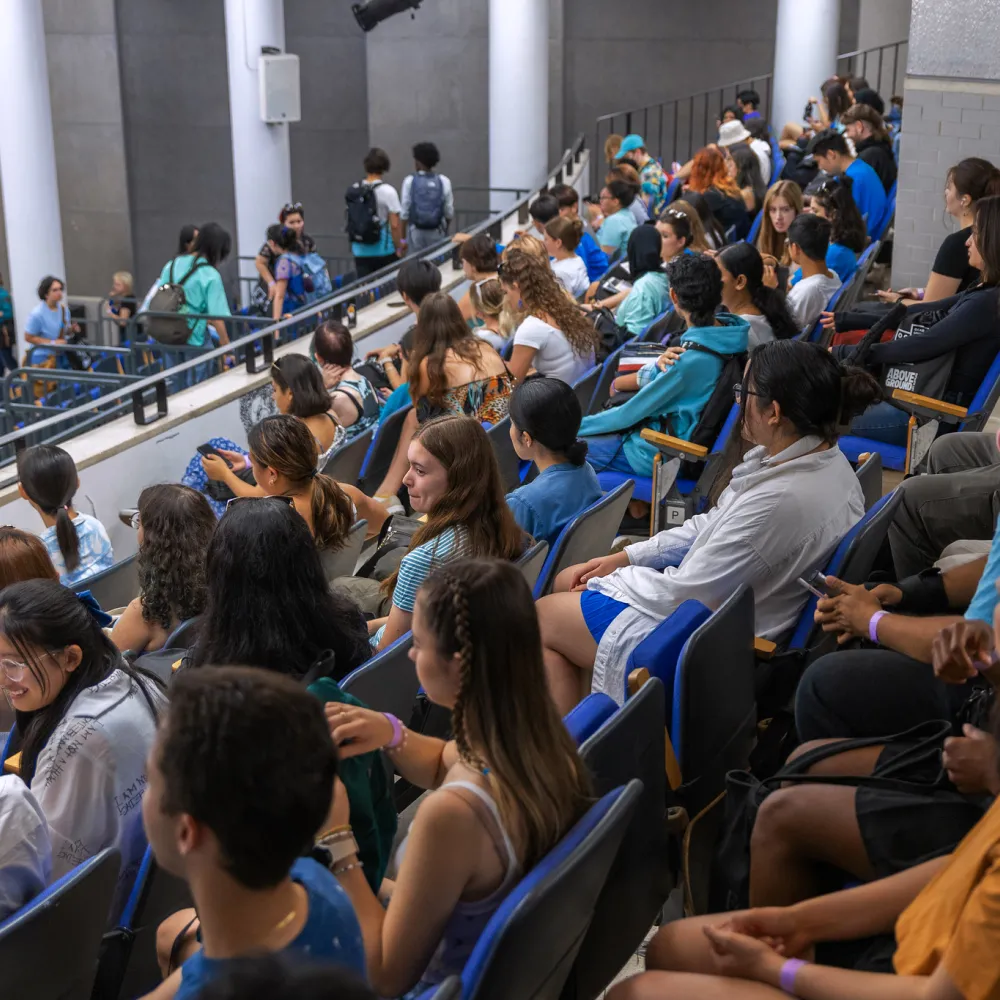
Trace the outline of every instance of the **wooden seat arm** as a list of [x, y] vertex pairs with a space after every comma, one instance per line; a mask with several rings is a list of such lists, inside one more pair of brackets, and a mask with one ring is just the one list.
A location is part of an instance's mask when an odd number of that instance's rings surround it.
[[17, 752], [5, 760], [3, 768], [4, 773], [16, 775], [20, 775], [21, 771], [21, 753]]
[[[665, 772], [671, 789], [676, 790], [682, 783], [682, 777], [678, 760], [672, 744], [669, 731], [665, 726]], [[649, 669], [643, 668], [636, 668], [628, 675], [627, 686], [629, 697], [634, 697], [650, 679]]]
[[905, 410], [912, 413], [918, 413], [937, 418], [943, 418], [950, 422], [967, 419], [969, 409], [930, 397], [899, 389], [895, 389], [892, 394], [892, 400]]
[[708, 457], [709, 451], [707, 447], [699, 445], [659, 432], [649, 429], [642, 429], [641, 434], [642, 439], [652, 444], [661, 451], [674, 456], [683, 455], [696, 460], [703, 460]]
[[771, 659], [774, 655], [777, 649], [777, 643], [760, 637], [755, 637], [754, 642], [754, 648], [756, 656], [760, 659], [765, 660]]

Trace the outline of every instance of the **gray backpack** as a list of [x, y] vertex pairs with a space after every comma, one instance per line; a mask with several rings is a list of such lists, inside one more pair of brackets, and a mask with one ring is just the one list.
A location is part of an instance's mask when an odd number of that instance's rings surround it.
[[191, 334], [191, 329], [181, 311], [186, 304], [184, 285], [196, 270], [209, 264], [203, 259], [196, 260], [187, 273], [179, 282], [175, 282], [174, 269], [176, 259], [171, 261], [167, 282], [159, 285], [149, 302], [148, 311], [154, 313], [172, 313], [176, 316], [150, 316], [146, 318], [146, 331], [153, 339], [162, 344], [172, 346], [180, 346], [186, 344]]
[[443, 182], [440, 175], [431, 173], [418, 173], [412, 176], [410, 221], [416, 229], [430, 231], [439, 230], [444, 220], [445, 199]]

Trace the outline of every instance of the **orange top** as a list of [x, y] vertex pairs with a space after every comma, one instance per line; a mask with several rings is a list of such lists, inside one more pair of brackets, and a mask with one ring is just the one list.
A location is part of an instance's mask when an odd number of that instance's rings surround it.
[[896, 922], [897, 945], [894, 963], [896, 974], [930, 976], [941, 962], [965, 1000], [1000, 1000], [1000, 802], [999, 798], [958, 846], [949, 863], [922, 891]]

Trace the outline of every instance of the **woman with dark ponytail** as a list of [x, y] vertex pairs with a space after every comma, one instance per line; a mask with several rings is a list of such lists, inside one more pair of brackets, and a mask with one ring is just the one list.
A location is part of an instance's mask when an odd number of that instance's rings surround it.
[[742, 242], [729, 245], [717, 255], [716, 261], [722, 276], [722, 302], [728, 312], [749, 322], [748, 346], [751, 350], [760, 344], [794, 337], [800, 332], [789, 311], [783, 292], [763, 284], [764, 268], [762, 256], [753, 244]]
[[66, 451], [56, 446], [43, 444], [25, 450], [18, 457], [19, 492], [39, 514], [46, 528], [41, 537], [63, 584], [71, 587], [111, 567], [114, 562], [112, 546], [104, 525], [96, 518], [86, 514], [78, 514], [71, 504], [80, 485], [75, 462]]
[[541, 376], [530, 377], [515, 390], [510, 399], [511, 437], [514, 448], [520, 459], [534, 462], [539, 474], [535, 479], [507, 495], [506, 501], [519, 526], [537, 540], [545, 540], [552, 546], [563, 528], [581, 512], [600, 498], [602, 491], [595, 472], [586, 461], [587, 443], [577, 438], [582, 418], [581, 406], [574, 390], [562, 380]]

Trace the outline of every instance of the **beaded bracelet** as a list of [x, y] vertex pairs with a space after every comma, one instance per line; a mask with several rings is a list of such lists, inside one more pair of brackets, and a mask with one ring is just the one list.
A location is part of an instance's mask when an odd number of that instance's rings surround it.
[[329, 829], [316, 837], [316, 841], [317, 843], [325, 839], [331, 838], [335, 835], [340, 834], [352, 834], [352, 828], [350, 824], [343, 824]]
[[340, 875], [354, 869], [359, 869], [364, 867], [363, 861], [357, 861], [339, 868], [331, 869], [331, 872], [335, 875]]

